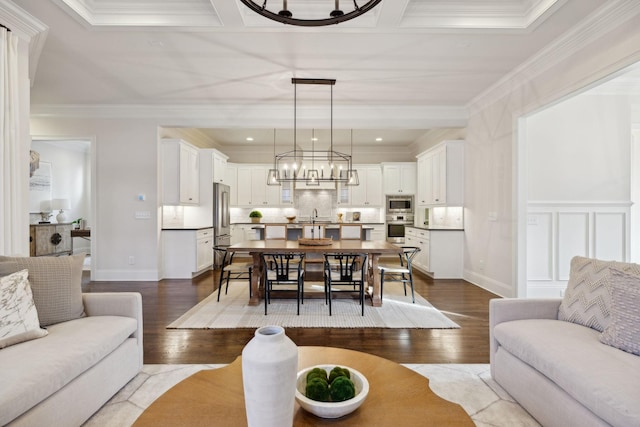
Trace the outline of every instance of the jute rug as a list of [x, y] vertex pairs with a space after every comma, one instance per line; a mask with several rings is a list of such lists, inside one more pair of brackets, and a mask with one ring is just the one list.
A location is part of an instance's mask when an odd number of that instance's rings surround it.
[[268, 325], [279, 325], [284, 327], [325, 328], [396, 328], [441, 329], [460, 328], [457, 324], [448, 318], [416, 292], [414, 305], [411, 301], [410, 292], [405, 297], [401, 285], [391, 284], [385, 287], [382, 307], [372, 307], [369, 299], [365, 299], [365, 315], [362, 316], [358, 300], [350, 298], [335, 298], [332, 303], [332, 316], [329, 316], [328, 307], [323, 298], [309, 298], [312, 292], [323, 292], [322, 282], [305, 284], [305, 300], [300, 309], [300, 315], [296, 315], [296, 299], [272, 299], [268, 309], [268, 315], [264, 315], [264, 304], [248, 306], [248, 288], [247, 281], [230, 284], [228, 294], [222, 293], [219, 303], [216, 291], [166, 327], [170, 329], [210, 329], [255, 328]]

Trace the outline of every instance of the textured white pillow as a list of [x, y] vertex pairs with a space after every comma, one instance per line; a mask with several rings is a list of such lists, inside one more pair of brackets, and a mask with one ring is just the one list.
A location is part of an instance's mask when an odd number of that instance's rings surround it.
[[81, 289], [82, 269], [85, 253], [80, 255], [55, 257], [51, 256], [35, 257], [6, 257], [0, 256], [0, 262], [7, 261], [13, 262], [21, 269], [28, 269], [29, 273], [28, 279], [31, 287], [41, 326], [46, 326], [79, 318], [85, 316]]
[[611, 321], [601, 335], [599, 340], [603, 343], [636, 355], [640, 355], [640, 277], [611, 269], [611, 283], [610, 281], [612, 302], [611, 311]]
[[637, 275], [640, 275], [640, 265], [613, 261], [606, 261], [576, 256], [571, 261], [570, 277], [564, 296], [559, 308], [558, 319], [580, 324], [602, 332], [608, 325], [610, 321], [611, 298], [609, 286], [611, 268]]
[[49, 332], [39, 327], [39, 321], [30, 286], [27, 279], [28, 275], [28, 270], [22, 270], [4, 277], [0, 278], [0, 349], [11, 345], [45, 336]]

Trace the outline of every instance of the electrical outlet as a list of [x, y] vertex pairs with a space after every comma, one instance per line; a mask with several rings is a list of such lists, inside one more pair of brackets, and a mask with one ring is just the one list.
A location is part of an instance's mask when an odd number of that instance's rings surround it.
[[135, 257], [133, 256], [129, 256], [128, 259], [128, 264], [130, 265], [134, 265], [135, 263]]
[[480, 261], [479, 259], [479, 268], [482, 272], [484, 269], [485, 265], [485, 261], [481, 259]]

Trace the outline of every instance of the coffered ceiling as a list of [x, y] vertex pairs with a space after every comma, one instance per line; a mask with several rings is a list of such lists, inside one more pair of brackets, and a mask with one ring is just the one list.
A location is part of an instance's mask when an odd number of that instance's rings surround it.
[[[386, 131], [385, 138], [394, 141], [392, 131], [405, 131], [395, 139], [405, 141], [428, 129], [465, 126], [468, 103], [608, 2], [602, 0], [385, 0], [368, 14], [335, 26], [310, 28], [286, 26], [261, 17], [235, 0], [12, 0], [49, 29], [32, 82], [32, 114], [156, 118], [166, 126], [220, 129], [219, 139], [229, 142], [248, 136], [246, 129], [291, 129], [293, 118], [293, 87], [291, 77], [331, 78], [338, 80], [333, 90], [334, 128]], [[330, 114], [330, 94], [327, 88], [306, 87], [298, 93], [300, 128], [328, 129]], [[312, 14], [320, 8], [332, 9], [333, 0], [289, 0], [289, 9], [296, 14]], [[279, 9], [280, 1], [269, 0], [270, 9]], [[342, 0], [345, 11], [353, 2]]]

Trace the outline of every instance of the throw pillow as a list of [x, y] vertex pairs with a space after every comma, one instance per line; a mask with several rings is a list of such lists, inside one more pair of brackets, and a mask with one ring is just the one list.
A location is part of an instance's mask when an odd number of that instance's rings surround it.
[[592, 328], [601, 332], [608, 326], [610, 319], [611, 298], [609, 288], [610, 272], [611, 268], [635, 274], [640, 276], [640, 265], [613, 261], [605, 261], [577, 256], [571, 260], [570, 275], [564, 297], [559, 307], [558, 319], [568, 321]]
[[0, 262], [0, 277], [6, 276], [10, 274], [14, 273], [20, 270], [15, 262], [7, 261], [3, 261], [5, 262]]
[[47, 335], [47, 331], [39, 327], [39, 323], [38, 314], [34, 303], [30, 286], [27, 279], [28, 275], [28, 270], [22, 270], [1, 278], [0, 279], [0, 349], [22, 342], [42, 337]]
[[612, 269], [611, 286], [611, 296], [612, 300], [611, 313], [611, 321], [600, 337], [600, 341], [603, 343], [636, 355], [640, 355], [640, 312], [638, 308], [640, 305], [640, 277]]
[[82, 298], [81, 284], [82, 276], [82, 269], [85, 253], [73, 256], [45, 257], [0, 257], [0, 261], [15, 261], [20, 268], [29, 270], [29, 279], [41, 326], [45, 326], [79, 318], [85, 316]]

